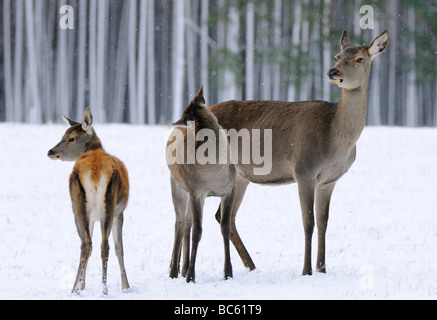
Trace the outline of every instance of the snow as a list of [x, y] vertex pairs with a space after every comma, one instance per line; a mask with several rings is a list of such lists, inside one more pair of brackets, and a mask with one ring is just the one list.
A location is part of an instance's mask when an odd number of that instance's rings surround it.
[[[195, 284], [187, 284], [183, 278], [173, 279], [168, 278], [174, 230], [174, 215], [170, 191], [169, 174], [165, 161], [165, 141], [170, 127], [162, 126], [94, 125], [105, 149], [125, 162], [130, 175], [131, 193], [123, 228], [126, 271], [132, 289], [131, 293], [122, 293], [120, 275], [112, 240], [108, 268], [108, 297], [101, 293], [100, 229], [95, 225], [93, 253], [88, 264], [86, 288], [80, 295], [70, 294], [79, 261], [80, 243], [74, 223], [68, 191], [68, 178], [74, 163], [48, 160], [47, 151], [59, 141], [66, 128], [62, 125], [34, 125], [0, 124], [0, 299], [294, 299], [437, 299], [437, 256], [435, 248], [437, 241], [437, 196], [437, 129], [366, 127], [358, 143], [358, 158], [350, 170], [338, 183], [333, 195], [327, 237], [327, 273], [302, 277], [304, 239], [296, 185], [277, 187], [266, 187], [250, 184], [236, 221], [239, 232], [257, 267], [253, 273], [244, 268], [235, 249], [231, 248], [234, 278], [223, 281], [223, 245], [219, 226], [213, 218], [219, 201], [215, 198], [207, 199], [204, 212], [203, 236], [199, 246]], [[316, 234], [313, 238], [313, 269], [316, 261]]]

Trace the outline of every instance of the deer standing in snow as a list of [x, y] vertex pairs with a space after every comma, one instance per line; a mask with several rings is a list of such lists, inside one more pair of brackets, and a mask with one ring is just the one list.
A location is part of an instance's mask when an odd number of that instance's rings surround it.
[[[236, 213], [243, 198], [247, 187], [250, 182], [266, 185], [283, 185], [297, 182], [300, 200], [305, 236], [305, 253], [303, 275], [312, 275], [311, 256], [311, 241], [315, 224], [314, 220], [315, 212], [318, 232], [318, 250], [316, 267], [319, 272], [326, 273], [325, 256], [325, 238], [328, 222], [330, 199], [336, 183], [348, 170], [356, 159], [356, 143], [365, 125], [366, 120], [367, 90], [372, 60], [386, 48], [390, 33], [386, 30], [377, 37], [370, 45], [359, 47], [352, 45], [346, 30], [341, 37], [341, 52], [335, 56], [335, 65], [327, 74], [330, 83], [338, 85], [341, 89], [340, 103], [320, 101], [290, 102], [270, 101], [228, 101], [209, 107], [217, 118], [220, 125], [225, 129], [250, 129], [272, 129], [273, 137], [272, 171], [266, 175], [253, 175], [255, 164], [235, 164], [237, 172], [235, 203], [232, 209], [230, 237], [245, 265], [252, 270], [256, 267], [238, 234], [235, 224]], [[220, 208], [215, 217], [221, 221]]]
[[65, 133], [60, 142], [47, 153], [51, 160], [76, 161], [69, 181], [70, 195], [77, 229], [81, 242], [81, 252], [79, 268], [72, 292], [78, 293], [85, 288], [85, 280], [87, 263], [92, 251], [92, 234], [95, 221], [99, 221], [101, 225], [102, 237], [101, 249], [102, 265], [102, 279], [103, 293], [107, 295], [107, 266], [109, 251], [109, 244], [108, 239], [112, 229], [115, 246], [115, 250], [119, 263], [121, 272], [122, 288], [125, 293], [130, 289], [124, 265], [122, 237], [123, 213], [128, 201], [129, 191], [128, 173], [124, 165], [120, 160], [104, 151], [101, 143], [92, 126], [93, 118], [89, 106], [83, 113], [81, 124], [63, 116], [64, 121], [71, 126]]
[[[181, 119], [172, 125], [179, 126], [174, 129], [167, 144], [167, 161], [171, 174], [172, 198], [176, 215], [175, 235], [171, 266], [170, 277], [175, 279], [178, 275], [182, 240], [184, 239], [184, 264], [181, 275], [186, 276], [186, 282], [195, 282], [195, 265], [198, 245], [202, 234], [202, 219], [204, 202], [206, 197], [211, 196], [221, 197], [221, 217], [220, 221], [225, 251], [224, 278], [232, 277], [232, 267], [230, 259], [230, 245], [229, 241], [230, 225], [230, 215], [235, 193], [235, 180], [236, 174], [234, 166], [229, 162], [229, 147], [227, 143], [227, 137], [211, 111], [205, 107], [205, 101], [203, 95], [203, 86], [199, 91], [184, 112]], [[189, 125], [194, 125], [194, 129], [197, 139], [196, 144], [192, 151], [197, 152], [201, 145], [198, 134], [201, 130], [208, 129], [217, 143], [213, 146], [217, 151], [221, 140], [225, 142], [226, 153], [227, 157], [226, 161], [220, 161], [218, 151], [212, 161], [205, 163], [199, 163], [197, 156], [191, 164], [188, 158], [194, 154], [189, 154], [189, 146], [187, 133]], [[182, 161], [177, 162], [169, 161], [172, 151], [182, 151]], [[191, 257], [189, 257], [189, 238], [192, 226], [192, 246]]]

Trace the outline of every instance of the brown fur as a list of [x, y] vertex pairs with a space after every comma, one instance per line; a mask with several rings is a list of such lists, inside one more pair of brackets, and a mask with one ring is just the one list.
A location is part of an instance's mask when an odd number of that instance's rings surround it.
[[63, 116], [64, 120], [71, 125], [57, 145], [47, 153], [52, 160], [76, 161], [75, 165], [69, 179], [70, 194], [75, 221], [78, 233], [81, 240], [81, 256], [77, 276], [72, 291], [78, 293], [85, 288], [86, 266], [92, 250], [92, 234], [95, 220], [101, 223], [102, 236], [101, 252], [102, 262], [102, 277], [103, 293], [107, 295], [107, 264], [109, 253], [109, 246], [108, 239], [111, 232], [113, 232], [116, 255], [119, 261], [123, 290], [129, 290], [129, 286], [124, 265], [122, 237], [123, 213], [128, 201], [129, 193], [129, 183], [127, 170], [120, 160], [104, 151], [100, 141], [92, 127], [92, 115], [88, 107], [83, 114], [82, 124]]
[[[202, 224], [203, 206], [205, 198], [211, 196], [221, 197], [222, 208], [220, 221], [225, 250], [224, 279], [232, 278], [232, 267], [230, 259], [229, 243], [230, 227], [230, 215], [235, 193], [236, 172], [234, 166], [230, 164], [209, 163], [201, 165], [197, 160], [194, 164], [182, 163], [168, 163], [171, 176], [172, 198], [176, 214], [175, 235], [171, 264], [170, 277], [175, 279], [178, 275], [182, 240], [184, 245], [184, 263], [181, 274], [186, 277], [187, 282], [195, 282], [195, 265], [198, 245], [202, 234]], [[196, 122], [196, 133], [201, 129], [213, 129], [218, 141], [221, 128], [212, 112], [204, 107], [203, 86], [184, 112], [181, 119], [174, 124], [178, 126], [187, 126], [190, 121]], [[182, 145], [186, 155], [187, 153], [187, 129], [179, 127], [173, 131], [180, 130], [185, 138], [168, 142], [167, 147], [173, 143]], [[192, 244], [191, 257], [189, 253], [190, 233], [192, 227]]]
[[[238, 235], [235, 225], [235, 217], [249, 182], [272, 185], [286, 184], [296, 182], [298, 186], [305, 236], [305, 254], [303, 274], [312, 274], [311, 259], [311, 240], [315, 223], [314, 216], [317, 211], [318, 240], [317, 271], [326, 272], [325, 259], [325, 236], [329, 213], [329, 204], [335, 184], [349, 169], [356, 157], [356, 143], [365, 125], [367, 101], [367, 88], [371, 62], [373, 58], [384, 50], [388, 41], [388, 31], [384, 32], [374, 40], [372, 44], [366, 47], [355, 47], [350, 42], [346, 30], [341, 37], [341, 51], [335, 58], [336, 64], [328, 73], [329, 81], [342, 88], [340, 102], [336, 103], [321, 101], [287, 102], [273, 101], [227, 101], [210, 107], [223, 129], [250, 129], [272, 129], [273, 142], [272, 151], [272, 169], [269, 174], [262, 176], [253, 175], [254, 163], [235, 165], [238, 175], [235, 202], [232, 212], [231, 233], [230, 237], [245, 265], [252, 269], [256, 267]], [[215, 215], [220, 221], [220, 211]]]

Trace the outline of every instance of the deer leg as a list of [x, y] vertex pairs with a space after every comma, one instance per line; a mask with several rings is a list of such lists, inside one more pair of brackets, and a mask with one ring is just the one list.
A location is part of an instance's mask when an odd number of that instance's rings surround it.
[[230, 243], [229, 239], [230, 233], [230, 227], [232, 206], [235, 198], [235, 188], [233, 188], [231, 193], [222, 198], [221, 204], [222, 210], [221, 221], [220, 226], [221, 224], [221, 230], [224, 242], [225, 263], [224, 266], [224, 279], [226, 280], [233, 277], [232, 267], [231, 263], [230, 254]]
[[75, 220], [78, 233], [81, 239], [81, 250], [80, 261], [76, 278], [73, 286], [72, 293], [78, 293], [85, 288], [85, 280], [87, 264], [89, 258], [91, 254], [92, 248], [92, 242], [88, 226], [87, 228], [88, 223], [85, 216], [79, 216], [75, 215]]
[[[249, 181], [237, 176], [236, 182], [235, 193], [235, 198], [231, 214], [230, 235], [230, 239], [237, 251], [245, 267], [249, 268], [251, 272], [256, 268], [254, 263], [250, 256], [241, 239], [237, 230], [235, 221], [237, 213], [242, 201], [248, 185]], [[220, 205], [215, 216], [218, 223], [221, 223], [221, 205]]]
[[78, 293], [85, 288], [85, 280], [87, 263], [92, 251], [92, 239], [90, 231], [90, 225], [87, 218], [86, 205], [86, 197], [84, 189], [81, 185], [78, 177], [77, 176], [70, 180], [70, 194], [73, 206], [73, 210], [77, 231], [81, 241], [81, 248], [80, 261], [75, 281], [73, 286], [72, 293]]
[[114, 220], [112, 229], [115, 248], [115, 252], [118, 259], [119, 264], [121, 273], [122, 288], [123, 292], [129, 292], [130, 287], [128, 281], [124, 263], [124, 256], [122, 236], [122, 229], [124, 216], [122, 211]]
[[318, 187], [316, 191], [316, 217], [318, 233], [318, 250], [316, 267], [318, 272], [326, 273], [325, 254], [325, 243], [326, 233], [329, 215], [329, 211], [330, 201], [333, 190], [335, 186], [335, 182], [323, 187]]
[[311, 256], [311, 248], [312, 236], [314, 228], [314, 183], [311, 181], [304, 180], [306, 181], [299, 181], [298, 186], [302, 215], [305, 237], [305, 248], [304, 265], [302, 275], [312, 275]]
[[109, 254], [109, 250], [110, 248], [108, 239], [111, 232], [112, 227], [113, 219], [112, 215], [108, 215], [101, 223], [102, 231], [101, 256], [102, 260], [102, 290], [103, 294], [107, 295], [108, 292], [107, 287], [107, 266]]
[[189, 201], [189, 207], [191, 212], [192, 220], [192, 245], [191, 256], [188, 270], [186, 278], [186, 282], [195, 282], [195, 265], [197, 253], [198, 245], [201, 239], [202, 233], [202, 211], [203, 207], [204, 199], [203, 197], [199, 198], [194, 195], [190, 194]]
[[188, 199], [188, 195], [183, 189], [179, 187], [173, 179], [171, 179], [172, 195], [172, 199], [176, 215], [174, 243], [171, 261], [170, 268], [170, 278], [178, 278], [181, 246], [184, 225], [185, 211], [187, 207]]
[[190, 239], [192, 223], [191, 210], [186, 209], [184, 222], [183, 249], [183, 264], [181, 273], [183, 277], [186, 277], [187, 272], [189, 267], [190, 257], [189, 258], [190, 252]]

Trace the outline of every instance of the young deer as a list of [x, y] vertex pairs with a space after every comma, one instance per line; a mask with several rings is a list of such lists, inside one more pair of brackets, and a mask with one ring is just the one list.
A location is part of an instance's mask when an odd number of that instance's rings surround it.
[[[300, 200], [305, 236], [305, 253], [303, 275], [312, 275], [311, 258], [311, 242], [314, 226], [314, 203], [317, 211], [318, 244], [317, 267], [318, 272], [326, 272], [325, 257], [325, 236], [327, 228], [330, 200], [336, 182], [348, 171], [356, 157], [356, 143], [365, 125], [366, 119], [367, 91], [371, 61], [386, 48], [390, 33], [386, 30], [375, 39], [369, 46], [357, 47], [352, 45], [346, 30], [341, 37], [341, 52], [335, 56], [335, 65], [327, 74], [330, 82], [337, 85], [342, 89], [339, 103], [320, 101], [290, 102], [268, 101], [228, 101], [209, 107], [224, 129], [272, 129], [273, 138], [272, 171], [266, 175], [253, 175], [255, 164], [239, 164], [235, 166], [238, 174], [236, 184], [235, 204], [231, 216], [231, 232], [230, 237], [245, 265], [251, 269], [256, 268], [238, 234], [235, 224], [235, 217], [249, 182], [267, 185], [279, 185], [297, 182]], [[218, 221], [220, 221], [220, 208], [216, 215]]]
[[101, 143], [92, 126], [93, 118], [89, 106], [83, 113], [81, 124], [63, 116], [64, 121], [71, 126], [66, 132], [59, 143], [47, 153], [52, 160], [76, 161], [69, 181], [70, 193], [77, 231], [81, 240], [81, 256], [77, 276], [72, 291], [78, 293], [85, 288], [85, 280], [87, 263], [92, 251], [92, 234], [95, 221], [99, 221], [101, 225], [102, 237], [101, 251], [102, 263], [102, 277], [103, 293], [107, 295], [107, 266], [109, 251], [109, 244], [108, 239], [112, 229], [115, 246], [115, 250], [121, 270], [122, 290], [127, 293], [130, 289], [124, 265], [122, 237], [123, 213], [128, 201], [129, 191], [128, 173], [124, 165], [120, 160], [104, 151]]
[[[191, 165], [184, 159], [183, 163], [177, 162], [169, 162], [169, 154], [174, 150], [183, 150], [186, 159], [191, 156], [188, 152], [187, 133], [189, 125], [194, 123], [196, 137], [201, 129], [210, 129], [216, 137], [217, 151], [219, 148], [219, 140], [227, 142], [227, 138], [213, 113], [205, 107], [205, 101], [203, 95], [203, 86], [197, 94], [184, 112], [181, 119], [172, 125], [179, 126], [174, 129], [167, 145], [167, 160], [171, 175], [172, 198], [176, 215], [174, 246], [171, 265], [170, 278], [176, 278], [178, 273], [182, 239], [184, 236], [184, 263], [182, 275], [186, 277], [187, 282], [195, 282], [195, 264], [198, 246], [202, 233], [202, 224], [203, 206], [205, 198], [209, 196], [221, 197], [221, 231], [223, 236], [225, 252], [224, 279], [232, 277], [232, 267], [230, 259], [229, 235], [230, 231], [230, 215], [235, 193], [235, 180], [236, 174], [234, 166], [229, 163], [229, 150], [227, 150], [228, 159], [225, 164], [221, 164], [218, 154], [215, 163], [200, 164], [196, 158]], [[189, 258], [189, 237], [192, 225], [192, 247], [191, 258]], [[197, 140], [196, 151], [202, 144]]]

